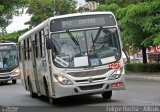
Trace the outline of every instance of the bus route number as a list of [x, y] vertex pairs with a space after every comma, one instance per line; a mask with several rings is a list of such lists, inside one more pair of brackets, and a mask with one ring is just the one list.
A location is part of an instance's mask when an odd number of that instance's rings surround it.
[[119, 69], [120, 67], [120, 62], [119, 61], [111, 64], [109, 64], [109, 69]]

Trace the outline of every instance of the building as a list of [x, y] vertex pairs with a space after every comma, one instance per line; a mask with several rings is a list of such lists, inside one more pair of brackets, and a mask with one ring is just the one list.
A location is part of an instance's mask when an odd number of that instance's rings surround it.
[[89, 11], [93, 11], [96, 10], [97, 6], [100, 4], [96, 2], [86, 2], [86, 4], [81, 7], [91, 10]]
[[160, 45], [156, 46], [149, 46], [146, 50], [148, 61], [154, 63], [160, 63]]

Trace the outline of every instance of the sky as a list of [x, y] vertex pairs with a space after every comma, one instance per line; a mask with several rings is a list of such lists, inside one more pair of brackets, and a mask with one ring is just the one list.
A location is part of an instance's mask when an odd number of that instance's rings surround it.
[[[18, 16], [13, 16], [13, 18], [12, 22], [6, 29], [8, 33], [10, 33], [20, 30], [30, 27], [28, 25], [24, 25], [25, 22], [30, 21], [28, 20], [32, 17], [28, 14], [23, 14], [21, 15], [17, 17]], [[85, 4], [85, 0], [75, 0], [79, 3], [76, 5], [81, 6]], [[25, 9], [24, 11], [25, 13], [27, 9]]]
[[[30, 21], [28, 20], [32, 17], [28, 14], [23, 14], [19, 16], [13, 16], [13, 18], [12, 22], [6, 29], [8, 33], [14, 32], [20, 30], [30, 27], [28, 25], [24, 25], [25, 22]], [[25, 13], [27, 9], [25, 9], [24, 11]]]

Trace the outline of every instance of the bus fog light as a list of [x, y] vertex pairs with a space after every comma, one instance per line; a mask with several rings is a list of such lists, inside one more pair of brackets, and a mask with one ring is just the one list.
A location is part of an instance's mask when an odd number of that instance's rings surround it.
[[112, 74], [109, 78], [108, 80], [112, 80], [117, 79], [121, 77], [121, 74]]
[[54, 76], [59, 83], [63, 85], [72, 85], [73, 84], [72, 81], [71, 81], [67, 78], [65, 76], [59, 75], [54, 75]]

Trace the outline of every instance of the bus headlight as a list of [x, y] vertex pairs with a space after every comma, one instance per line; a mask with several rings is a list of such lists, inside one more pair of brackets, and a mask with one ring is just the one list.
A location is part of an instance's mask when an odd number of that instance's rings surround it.
[[72, 85], [73, 84], [71, 80], [70, 80], [64, 76], [60, 75], [54, 75], [54, 76], [59, 83], [63, 85]]
[[121, 77], [121, 74], [113, 74], [107, 79], [109, 80], [113, 80], [117, 79]]
[[14, 75], [19, 75], [20, 71], [19, 69], [15, 69], [12, 73]]
[[108, 79], [109, 80], [114, 80], [120, 78], [123, 71], [123, 68], [121, 68], [117, 70], [111, 75], [110, 76]]

